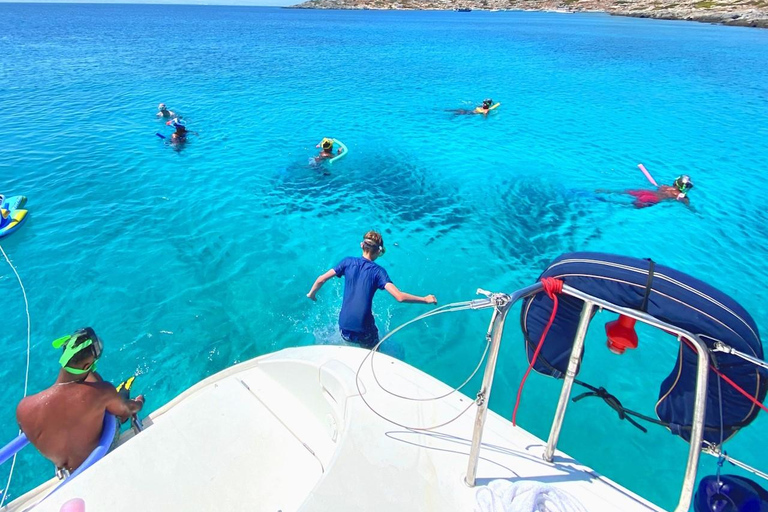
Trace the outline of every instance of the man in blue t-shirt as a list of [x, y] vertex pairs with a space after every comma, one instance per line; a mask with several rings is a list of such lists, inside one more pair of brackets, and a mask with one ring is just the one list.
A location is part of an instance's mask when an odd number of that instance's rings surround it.
[[385, 269], [373, 262], [385, 252], [382, 235], [375, 231], [368, 231], [361, 243], [362, 257], [346, 257], [332, 269], [319, 276], [314, 283], [307, 297], [314, 301], [316, 294], [323, 284], [334, 277], [346, 277], [342, 307], [339, 317], [339, 326], [344, 340], [369, 348], [378, 343], [378, 332], [372, 312], [372, 302], [375, 292], [379, 289], [385, 289], [399, 302], [430, 304], [438, 304], [434, 294], [421, 297], [400, 291], [392, 282]]

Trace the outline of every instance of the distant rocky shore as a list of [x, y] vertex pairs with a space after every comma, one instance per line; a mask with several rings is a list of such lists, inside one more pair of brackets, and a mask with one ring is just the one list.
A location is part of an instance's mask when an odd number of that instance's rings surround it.
[[586, 12], [605, 12], [612, 15], [675, 20], [687, 20], [701, 22], [752, 27], [768, 28], [768, 0], [571, 0], [309, 0], [292, 7], [307, 9], [359, 9], [382, 10], [483, 10], [491, 11], [516, 10], [552, 11], [565, 13]]

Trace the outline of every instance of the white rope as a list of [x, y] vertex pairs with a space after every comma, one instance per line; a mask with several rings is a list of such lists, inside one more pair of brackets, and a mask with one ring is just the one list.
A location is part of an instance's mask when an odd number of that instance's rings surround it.
[[471, 400], [467, 407], [452, 418], [440, 424], [427, 427], [417, 427], [405, 425], [395, 421], [378, 412], [366, 399], [360, 387], [360, 373], [367, 360], [371, 358], [371, 370], [373, 371], [375, 380], [382, 390], [389, 394], [400, 398], [417, 401], [422, 400], [435, 400], [446, 397], [464, 387], [476, 373], [487, 355], [487, 345], [479, 363], [468, 379], [467, 379], [457, 388], [441, 396], [424, 399], [402, 396], [392, 392], [383, 387], [376, 378], [373, 368], [373, 356], [380, 346], [383, 343], [394, 334], [403, 328], [413, 323], [427, 318], [433, 316], [445, 313], [474, 309], [470, 305], [472, 301], [467, 301], [445, 305], [423, 314], [399, 326], [385, 335], [366, 355], [363, 359], [356, 373], [356, 386], [360, 397], [366, 406], [375, 414], [386, 421], [404, 429], [416, 431], [427, 431], [434, 430], [449, 424], [455, 421], [469, 410], [477, 402]]
[[[0, 251], [11, 268], [17, 279], [23, 295], [25, 307], [27, 326], [27, 340], [26, 365], [23, 396], [27, 397], [29, 374], [30, 361], [31, 335], [31, 324], [28, 301], [25, 289], [19, 273], [0, 244]], [[11, 482], [15, 466], [16, 458], [17, 454], [14, 454], [7, 483], [0, 499], [0, 509], [4, 505]]]
[[567, 492], [554, 486], [542, 482], [521, 480], [513, 482], [501, 479], [491, 481], [485, 486], [479, 487], [476, 492], [477, 510], [481, 512], [586, 512], [586, 508], [573, 496]]

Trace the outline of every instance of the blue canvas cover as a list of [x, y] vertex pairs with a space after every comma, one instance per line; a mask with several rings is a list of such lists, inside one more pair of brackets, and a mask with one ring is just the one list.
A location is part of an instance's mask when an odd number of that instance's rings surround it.
[[[620, 306], [641, 310], [663, 321], [700, 336], [711, 350], [717, 339], [741, 352], [763, 359], [763, 350], [757, 327], [749, 314], [730, 297], [701, 281], [676, 270], [653, 263], [649, 260], [598, 253], [579, 252], [566, 254], [554, 260], [540, 276], [557, 278], [572, 287]], [[681, 342], [677, 360], [669, 375], [661, 384], [655, 413], [677, 435], [689, 441], [694, 406], [697, 362], [696, 352]], [[720, 443], [719, 389], [722, 393], [723, 415], [723, 439], [728, 438], [755, 419], [760, 409], [748, 399], [724, 381], [717, 385], [718, 376], [710, 368], [704, 438], [716, 444]], [[537, 372], [561, 379], [566, 370], [583, 302], [570, 296], [560, 295], [558, 312], [534, 368]], [[710, 352], [710, 362], [748, 393], [761, 402], [765, 398], [768, 381], [755, 365], [729, 354]], [[521, 319], [529, 362], [552, 310], [552, 300], [542, 292], [526, 300], [522, 308]]]

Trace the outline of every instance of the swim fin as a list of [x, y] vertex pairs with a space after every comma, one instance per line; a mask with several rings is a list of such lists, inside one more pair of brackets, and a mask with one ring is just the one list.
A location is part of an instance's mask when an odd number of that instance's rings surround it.
[[130, 397], [130, 390], [135, 379], [135, 376], [133, 376], [128, 379], [122, 382], [116, 387], [116, 391], [120, 394], [124, 396], [126, 399]]

